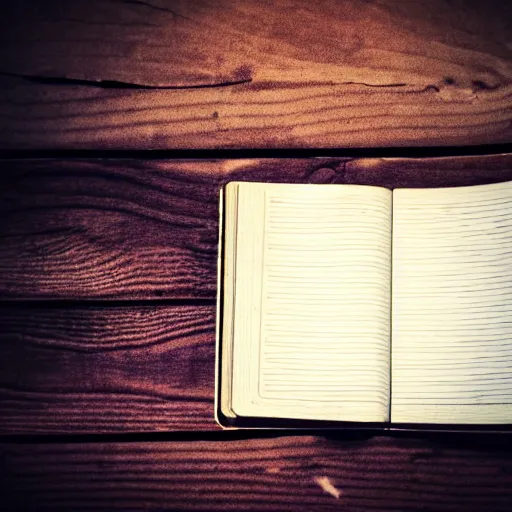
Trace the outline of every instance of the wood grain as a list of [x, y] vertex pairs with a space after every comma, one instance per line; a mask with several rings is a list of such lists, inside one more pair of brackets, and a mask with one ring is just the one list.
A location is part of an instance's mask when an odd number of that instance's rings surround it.
[[217, 429], [213, 415], [214, 373], [215, 306], [172, 306], [88, 307], [77, 304], [73, 306], [48, 308], [34, 305], [28, 308], [1, 306], [0, 319], [0, 434], [98, 433]]
[[512, 498], [512, 485], [510, 447], [497, 442], [482, 448], [474, 445], [474, 440], [444, 442], [433, 440], [428, 442], [411, 439], [374, 438], [367, 441], [301, 436], [222, 441], [207, 441], [127, 443], [24, 444], [0, 446], [3, 463], [1, 470], [4, 487], [4, 510], [239, 510], [293, 511], [298, 510], [336, 510], [365, 511], [370, 510], [509, 511]]
[[0, 146], [4, 148], [250, 148], [351, 147], [457, 145], [508, 142], [512, 141], [512, 49], [509, 36], [512, 8], [504, 1], [490, 8], [485, 0], [435, 0], [428, 2], [402, 2], [395, 0], [319, 0], [313, 5], [306, 0], [285, 0], [270, 3], [264, 0], [122, 1], [81, 0], [72, 2], [54, 0], [43, 5], [33, 0], [11, 1], [0, 19]]
[[192, 161], [108, 159], [86, 160], [0, 160], [0, 298], [7, 299], [107, 298], [111, 299], [214, 298], [216, 293], [216, 269], [218, 226], [218, 194], [221, 186], [231, 180], [307, 183], [354, 183], [392, 187], [468, 185], [512, 180], [512, 154], [482, 157], [458, 157], [418, 159], [351, 159], [345, 158], [208, 160]]
[[152, 298], [215, 297], [218, 230], [218, 203], [220, 186], [231, 178], [296, 181], [331, 179], [335, 170], [330, 168], [327, 177], [315, 173], [325, 165], [339, 167], [344, 160], [320, 160], [283, 162], [275, 161], [200, 161], [192, 162], [117, 160], [72, 160], [0, 161], [0, 214], [3, 220], [0, 230], [0, 296], [7, 298]]
[[168, 174], [173, 165], [161, 167], [158, 163], [145, 165], [137, 161], [128, 163], [103, 161], [34, 162], [4, 161], [1, 166], [8, 172], [0, 178], [1, 211], [4, 221], [1, 228], [2, 246], [0, 258], [2, 296], [11, 297], [128, 297], [143, 296], [156, 298], [164, 296], [213, 295], [214, 283], [210, 279], [215, 270], [217, 210], [215, 181], [179, 172]]

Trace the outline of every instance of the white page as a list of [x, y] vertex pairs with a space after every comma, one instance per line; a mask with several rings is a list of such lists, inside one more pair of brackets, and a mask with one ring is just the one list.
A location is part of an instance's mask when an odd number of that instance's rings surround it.
[[395, 190], [393, 198], [392, 375], [391, 422], [448, 423], [512, 423], [512, 183], [456, 188], [420, 190], [409, 189]]
[[[240, 183], [238, 200], [239, 218], [237, 265], [237, 301], [235, 309], [233, 407], [235, 414], [289, 418], [387, 422], [389, 409], [390, 260], [391, 192], [382, 188], [347, 185], [261, 185]], [[258, 223], [262, 206], [264, 201], [262, 222]]]

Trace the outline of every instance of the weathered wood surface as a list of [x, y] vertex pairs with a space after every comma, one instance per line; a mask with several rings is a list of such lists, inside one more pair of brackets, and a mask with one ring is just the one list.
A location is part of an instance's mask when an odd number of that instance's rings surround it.
[[347, 441], [342, 439], [302, 436], [223, 441], [205, 441], [128, 443], [20, 444], [0, 445], [3, 464], [0, 470], [3, 483], [3, 510], [236, 510], [302, 511], [331, 510], [365, 511], [370, 510], [508, 511], [512, 500], [512, 469], [510, 446], [499, 443], [483, 448], [475, 445], [473, 440], [423, 441], [379, 438]]
[[263, 0], [119, 1], [86, 0], [40, 2], [21, 0], [3, 6], [0, 22], [0, 148], [108, 148], [113, 149], [339, 147], [460, 145], [512, 142], [512, 45], [510, 41], [511, 6], [509, 2], [490, 3], [486, 0], [435, 0], [427, 2], [403, 2], [396, 0], [282, 0], [274, 3]]
[[127, 299], [184, 298], [214, 298], [216, 291], [216, 268], [218, 232], [218, 195], [221, 185], [232, 180], [317, 183], [352, 183], [389, 186], [437, 186], [466, 185], [512, 180], [512, 154], [482, 157], [461, 157], [418, 159], [345, 159], [341, 158], [195, 161], [131, 160], [0, 160], [0, 299], [106, 298]]
[[96, 433], [218, 429], [213, 416], [214, 378], [215, 306], [151, 306], [109, 307], [106, 302], [102, 307], [69, 306], [24, 308], [3, 305], [0, 312], [0, 434]]

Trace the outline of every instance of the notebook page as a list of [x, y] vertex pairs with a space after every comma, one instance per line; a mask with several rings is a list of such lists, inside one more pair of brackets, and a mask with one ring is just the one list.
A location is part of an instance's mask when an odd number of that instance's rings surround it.
[[508, 183], [458, 188], [419, 190], [407, 189], [395, 190], [393, 199], [392, 378], [391, 420], [395, 422], [491, 424], [512, 423], [512, 182]]
[[[386, 189], [348, 185], [292, 185], [270, 184], [264, 186], [263, 249], [261, 271], [260, 340], [250, 358], [259, 371], [251, 392], [251, 403], [257, 406], [244, 412], [255, 415], [288, 418], [387, 422], [389, 410], [390, 263], [391, 192]], [[240, 191], [239, 208], [245, 203]]]

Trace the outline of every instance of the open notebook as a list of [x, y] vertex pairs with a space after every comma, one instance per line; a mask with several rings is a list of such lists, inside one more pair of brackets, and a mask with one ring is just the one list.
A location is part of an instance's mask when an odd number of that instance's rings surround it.
[[443, 424], [512, 424], [512, 182], [469, 187], [434, 189], [388, 189], [368, 186], [271, 184], [231, 182], [224, 188], [222, 304], [219, 410], [226, 418], [253, 417], [360, 422]]

